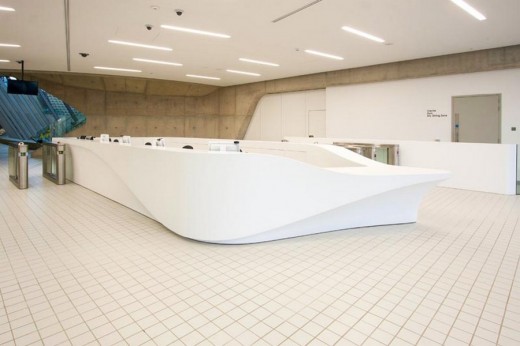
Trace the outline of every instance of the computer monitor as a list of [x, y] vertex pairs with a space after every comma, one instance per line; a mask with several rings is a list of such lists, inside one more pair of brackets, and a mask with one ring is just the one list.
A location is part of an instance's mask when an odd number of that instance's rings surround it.
[[29, 81], [21, 80], [7, 79], [7, 93], [10, 94], [34, 95], [38, 95], [38, 81]]

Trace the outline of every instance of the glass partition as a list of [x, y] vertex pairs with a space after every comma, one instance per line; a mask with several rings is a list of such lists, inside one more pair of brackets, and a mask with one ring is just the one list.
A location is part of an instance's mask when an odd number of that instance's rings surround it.
[[64, 144], [57, 143], [43, 143], [42, 148], [42, 160], [43, 176], [48, 179], [59, 185], [66, 184], [65, 171], [65, 148]]
[[12, 178], [17, 178], [19, 174], [18, 173], [18, 167], [19, 169], [18, 162], [18, 149], [12, 146], [8, 146], [8, 165], [9, 177]]

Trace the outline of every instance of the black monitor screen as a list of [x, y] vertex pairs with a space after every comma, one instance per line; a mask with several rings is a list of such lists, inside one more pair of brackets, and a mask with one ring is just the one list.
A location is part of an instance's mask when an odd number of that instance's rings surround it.
[[38, 83], [37, 81], [33, 81], [15, 80], [8, 79], [7, 88], [7, 93], [12, 94], [38, 95]]

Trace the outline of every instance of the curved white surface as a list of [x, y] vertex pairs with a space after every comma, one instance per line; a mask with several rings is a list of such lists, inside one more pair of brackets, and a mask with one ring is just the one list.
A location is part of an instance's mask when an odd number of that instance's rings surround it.
[[[68, 178], [78, 184], [95, 191], [154, 219], [181, 236], [201, 241], [216, 243], [251, 243], [364, 226], [415, 222], [420, 201], [424, 193], [438, 182], [448, 176], [447, 171], [389, 166], [370, 160], [340, 147], [324, 145], [242, 141], [240, 145], [244, 152], [208, 152], [208, 139], [166, 138], [166, 147], [143, 146], [144, 142], [156, 139], [132, 138], [132, 146], [66, 138], [54, 139], [66, 144]], [[196, 150], [181, 149], [184, 144], [191, 144]]]

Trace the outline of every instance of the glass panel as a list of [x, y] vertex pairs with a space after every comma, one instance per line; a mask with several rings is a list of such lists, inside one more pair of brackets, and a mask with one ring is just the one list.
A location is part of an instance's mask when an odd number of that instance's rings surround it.
[[18, 152], [16, 148], [9, 146], [8, 149], [8, 164], [9, 176], [15, 178], [15, 180], [18, 176], [18, 171], [17, 158]]
[[0, 77], [0, 122], [5, 130], [5, 136], [18, 139], [30, 139], [42, 141], [50, 141], [52, 137], [59, 137], [63, 136], [68, 132], [82, 125], [86, 122], [86, 117], [80, 112], [44, 90], [39, 88], [38, 95], [25, 95], [11, 94], [7, 93], [7, 77]]
[[388, 147], [376, 147], [376, 158], [375, 156], [376, 161], [388, 164]]
[[57, 148], [54, 146], [48, 145], [44, 145], [42, 149], [43, 149], [43, 164], [44, 174], [46, 174], [50, 175], [54, 177], [57, 175], [57, 164], [56, 160], [57, 154]]

